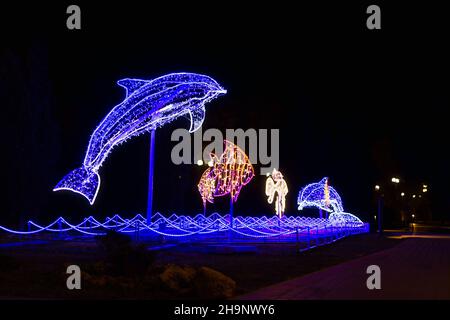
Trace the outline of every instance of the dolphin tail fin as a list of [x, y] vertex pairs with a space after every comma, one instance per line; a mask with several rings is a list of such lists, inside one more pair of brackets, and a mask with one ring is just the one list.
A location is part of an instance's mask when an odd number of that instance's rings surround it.
[[88, 169], [84, 167], [82, 167], [74, 170], [65, 176], [55, 187], [52, 191], [69, 190], [82, 195], [90, 202], [91, 206], [94, 202], [98, 192], [100, 184], [100, 177], [97, 172]]
[[205, 107], [203, 106], [200, 107], [195, 109], [190, 110], [189, 112], [190, 116], [191, 124], [189, 131], [191, 133], [195, 132], [197, 130], [201, 127], [205, 117]]

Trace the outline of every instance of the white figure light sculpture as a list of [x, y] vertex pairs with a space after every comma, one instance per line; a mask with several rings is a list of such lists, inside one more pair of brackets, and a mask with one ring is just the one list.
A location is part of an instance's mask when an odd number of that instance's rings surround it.
[[275, 207], [276, 215], [281, 219], [283, 215], [285, 210], [286, 196], [288, 192], [287, 182], [283, 178], [283, 176], [280, 171], [279, 171], [274, 168], [272, 174], [267, 178], [265, 192], [268, 197], [268, 203], [271, 204], [275, 197]]
[[99, 169], [113, 148], [133, 137], [156, 129], [176, 119], [181, 116], [188, 115], [191, 121], [190, 132], [194, 132], [202, 125], [205, 115], [205, 104], [227, 92], [215, 80], [207, 76], [193, 73], [173, 73], [152, 80], [124, 79], [117, 81], [118, 84], [126, 89], [126, 98], [111, 110], [95, 130], [91, 137], [83, 164], [80, 168], [75, 169], [63, 178], [52, 191], [69, 190], [82, 195], [89, 200], [90, 204], [94, 203], [99, 189], [100, 183]]

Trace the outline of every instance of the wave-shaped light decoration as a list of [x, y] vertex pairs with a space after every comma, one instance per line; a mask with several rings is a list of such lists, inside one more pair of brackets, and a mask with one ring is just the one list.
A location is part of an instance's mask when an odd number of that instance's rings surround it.
[[280, 219], [276, 216], [249, 217], [237, 216], [232, 227], [229, 223], [229, 216], [216, 213], [209, 215], [199, 214], [193, 217], [173, 214], [168, 217], [156, 212], [149, 221], [140, 214], [130, 219], [124, 218], [118, 215], [107, 218], [102, 222], [91, 216], [84, 218], [79, 224], [73, 224], [61, 217], [46, 226], [30, 221], [28, 223], [28, 231], [13, 230], [0, 225], [0, 231], [21, 235], [31, 235], [43, 232], [54, 233], [62, 233], [75, 232], [88, 235], [105, 235], [107, 230], [130, 234], [140, 232], [144, 235], [169, 237], [173, 239], [195, 236], [206, 240], [210, 237], [227, 235], [229, 230], [241, 239], [250, 238], [260, 239], [264, 238], [279, 241], [297, 241], [301, 239], [308, 241], [312, 238], [322, 238], [326, 236], [338, 236], [370, 231], [367, 224], [346, 223], [341, 221], [338, 225], [334, 225], [329, 219], [294, 216], [284, 216]]

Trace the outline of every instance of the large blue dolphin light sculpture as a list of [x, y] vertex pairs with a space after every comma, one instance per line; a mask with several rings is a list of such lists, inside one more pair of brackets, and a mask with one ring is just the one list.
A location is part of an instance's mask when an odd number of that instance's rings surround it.
[[202, 125], [205, 115], [205, 104], [227, 92], [212, 77], [191, 73], [173, 73], [152, 80], [128, 79], [118, 80], [118, 84], [126, 89], [126, 98], [111, 110], [95, 130], [90, 139], [83, 165], [66, 175], [55, 187], [52, 191], [69, 190], [82, 195], [89, 200], [90, 204], [94, 203], [100, 187], [100, 178], [98, 171], [102, 164], [114, 147], [121, 144], [130, 138], [155, 129], [184, 115], [189, 115], [191, 121], [190, 132], [194, 132]]

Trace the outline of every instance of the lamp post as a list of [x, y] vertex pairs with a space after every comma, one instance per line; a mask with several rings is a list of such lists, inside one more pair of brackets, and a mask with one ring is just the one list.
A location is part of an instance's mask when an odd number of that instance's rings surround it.
[[383, 204], [383, 200], [381, 196], [381, 194], [378, 195], [378, 201], [377, 199], [378, 205], [378, 231], [380, 235], [383, 233], [383, 224], [382, 226], [383, 218], [383, 209], [382, 211]]
[[399, 198], [398, 186], [400, 182], [400, 179], [397, 177], [393, 177], [392, 176], [391, 181], [394, 185], [393, 201], [393, 207], [395, 211], [394, 221], [396, 221], [396, 217], [399, 217], [400, 220], [403, 225], [402, 216], [402, 210], [401, 197], [401, 193]]
[[378, 184], [377, 186], [376, 184], [375, 189], [377, 193], [377, 215], [378, 229], [378, 233], [381, 235], [383, 233], [382, 224], [382, 198], [380, 190], [381, 188]]
[[[380, 185], [375, 185], [374, 189], [375, 189], [377, 196], [377, 214], [378, 232], [380, 235], [383, 234], [383, 197], [381, 192], [381, 188], [382, 189]], [[397, 177], [392, 177], [391, 182], [395, 184], [396, 187], [400, 182], [400, 179]]]
[[150, 141], [149, 160], [149, 166], [148, 187], [147, 209], [147, 224], [151, 223], [153, 208], [153, 186], [154, 164], [155, 142], [155, 134], [156, 129], [151, 131]]

